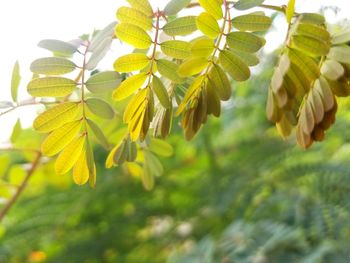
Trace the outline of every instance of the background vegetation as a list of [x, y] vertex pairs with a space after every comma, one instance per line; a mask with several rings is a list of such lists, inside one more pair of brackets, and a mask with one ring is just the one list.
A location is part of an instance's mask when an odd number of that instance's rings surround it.
[[[145, 192], [139, 179], [126, 174], [120, 169], [104, 170], [104, 151], [97, 149], [96, 157], [99, 170], [98, 187], [94, 190], [73, 185], [69, 176], [59, 177], [52, 174], [48, 165], [45, 171], [39, 170], [34, 176], [25, 195], [6, 218], [1, 229], [0, 248], [0, 262], [166, 262], [267, 262], [348, 262], [350, 233], [348, 160], [350, 155], [349, 138], [344, 132], [350, 128], [350, 115], [341, 109], [335, 128], [327, 135], [326, 142], [314, 146], [311, 150], [305, 151], [296, 146], [294, 137], [284, 143], [277, 135], [275, 129], [266, 121], [264, 108], [268, 83], [271, 76], [273, 58], [268, 58], [261, 73], [249, 83], [235, 85], [233, 99], [226, 104], [222, 119], [211, 119], [209, 125], [203, 129], [191, 144], [184, 141], [179, 126], [174, 124], [175, 133], [168, 139], [175, 149], [174, 157], [161, 159], [165, 169], [164, 176], [157, 178], [157, 186], [153, 192]], [[5, 173], [6, 155], [2, 155], [1, 174]], [[341, 108], [347, 108], [349, 99], [341, 99]], [[15, 163], [21, 164], [20, 157]]]

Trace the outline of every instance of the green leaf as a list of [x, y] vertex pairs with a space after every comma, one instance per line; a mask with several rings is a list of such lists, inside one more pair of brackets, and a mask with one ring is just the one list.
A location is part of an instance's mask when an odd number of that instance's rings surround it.
[[234, 4], [234, 8], [238, 10], [246, 10], [260, 5], [265, 1], [263, 0], [239, 0], [238, 2]]
[[193, 56], [198, 57], [202, 57], [206, 58], [210, 56], [214, 50], [215, 46], [214, 42], [212, 39], [206, 38], [200, 38], [196, 40], [194, 40], [191, 44], [191, 52]]
[[10, 139], [11, 143], [14, 144], [16, 142], [20, 135], [22, 131], [22, 129], [21, 124], [19, 119], [18, 119], [14, 127], [13, 128]]
[[255, 66], [259, 64], [259, 58], [254, 54], [242, 51], [232, 50], [230, 50], [231, 52], [237, 56], [249, 66]]
[[265, 44], [265, 40], [262, 38], [251, 33], [245, 32], [232, 32], [228, 34], [227, 38], [227, 42], [230, 47], [231, 48], [236, 50], [245, 52], [254, 53], [260, 50]]
[[151, 138], [149, 149], [151, 151], [156, 154], [161, 156], [168, 157], [172, 156], [174, 152], [173, 147], [168, 143], [166, 141], [155, 138]]
[[221, 100], [226, 101], [230, 99], [231, 97], [232, 91], [230, 82], [226, 74], [223, 70], [219, 65], [214, 64], [209, 73], [209, 79], [212, 84], [212, 86], [215, 91], [219, 96]]
[[223, 18], [223, 14], [220, 1], [214, 0], [199, 0], [200, 5], [205, 9], [205, 11], [212, 15], [216, 20]]
[[54, 130], [44, 141], [41, 146], [42, 153], [47, 156], [53, 156], [55, 155], [65, 148], [72, 140], [76, 138], [77, 134], [80, 132], [82, 124], [82, 120], [78, 120], [76, 121], [70, 122], [57, 129]]
[[200, 57], [194, 57], [186, 60], [179, 66], [178, 73], [181, 77], [187, 77], [192, 76], [198, 74], [205, 69], [208, 65], [208, 61], [206, 58]]
[[20, 83], [21, 79], [20, 72], [20, 67], [18, 61], [16, 61], [15, 65], [14, 65], [12, 73], [11, 86], [11, 95], [14, 102], [18, 101], [17, 100], [18, 90]]
[[204, 34], [210, 38], [215, 39], [220, 33], [220, 28], [216, 20], [211, 14], [204, 12], [198, 16], [196, 20], [196, 24], [199, 30]]
[[296, 0], [289, 0], [288, 5], [286, 11], [286, 15], [287, 23], [289, 24], [291, 23], [293, 16], [294, 18], [295, 8], [295, 4]]
[[179, 76], [177, 72], [178, 68], [178, 65], [175, 63], [171, 61], [164, 59], [160, 59], [158, 60], [157, 61], [157, 66], [159, 73], [163, 76], [176, 83], [182, 83], [186, 80]]
[[56, 160], [55, 164], [55, 168], [56, 174], [61, 175], [65, 174], [70, 171], [79, 158], [83, 149], [85, 142], [86, 136], [80, 136], [80, 137], [74, 140], [70, 143], [65, 148], [60, 154]]
[[85, 102], [89, 110], [95, 115], [105, 119], [113, 119], [115, 115], [113, 108], [106, 102], [103, 100], [95, 98], [90, 98], [85, 101]]
[[187, 17], [183, 17], [177, 18], [172, 21], [167, 23], [163, 28], [163, 30], [167, 35], [172, 36], [183, 36], [188, 35], [196, 31], [197, 30], [196, 21], [196, 17], [194, 16], [185, 16]]
[[190, 4], [191, 0], [171, 0], [165, 7], [164, 11], [167, 16], [175, 15], [179, 12], [189, 4]]
[[147, 55], [140, 53], [132, 53], [134, 54], [129, 54], [121, 57], [116, 60], [114, 64], [114, 69], [118, 72], [129, 72], [141, 70], [147, 66], [150, 62], [150, 60]]
[[325, 17], [322, 15], [315, 13], [301, 13], [299, 17], [299, 22], [304, 23], [320, 25], [324, 25], [325, 23]]
[[76, 69], [76, 65], [71, 61], [67, 59], [63, 58], [53, 57], [49, 57], [47, 58], [41, 58], [34, 61], [30, 66], [30, 70], [34, 73], [38, 74], [53, 75], [61, 75], [69, 73], [75, 70]]
[[121, 40], [137, 48], [141, 49], [145, 49], [149, 48], [152, 43], [152, 41], [150, 37], [147, 33], [147, 32], [142, 29], [141, 28], [134, 25], [125, 23], [121, 23], [116, 26], [116, 36]]
[[151, 174], [158, 177], [162, 175], [164, 171], [163, 167], [161, 163], [157, 157], [150, 152], [149, 151], [145, 151], [144, 154], [145, 160], [145, 164], [144, 164]]
[[259, 31], [265, 31], [269, 29], [272, 23], [272, 19], [270, 17], [263, 15], [255, 13], [251, 13], [251, 14], [244, 15], [235, 17], [232, 21], [232, 25], [237, 29], [241, 31], [250, 31], [254, 32]]
[[159, 101], [164, 108], [170, 108], [171, 106], [171, 104], [167, 90], [163, 83], [157, 76], [153, 76], [152, 85], [152, 89], [153, 91], [156, 95]]
[[321, 70], [321, 74], [325, 76], [327, 79], [335, 81], [342, 77], [344, 75], [345, 71], [344, 67], [338, 62], [334, 60], [326, 60], [322, 65]]
[[39, 78], [31, 80], [28, 84], [27, 89], [28, 92], [31, 96], [36, 97], [61, 97], [66, 96], [70, 94], [76, 89], [77, 83], [74, 81], [66, 78], [58, 77], [47, 77], [43, 78]]
[[86, 87], [90, 92], [95, 93], [101, 93], [111, 91], [115, 89], [120, 85], [121, 81], [121, 79], [120, 74], [114, 71], [104, 71], [106, 72], [101, 72], [93, 75], [88, 79], [86, 83]]
[[183, 59], [188, 58], [191, 54], [191, 50], [190, 43], [186, 42], [187, 41], [175, 40], [169, 40], [171, 41], [166, 41], [160, 44], [162, 52], [166, 55], [171, 57], [179, 59]]
[[250, 72], [249, 68], [239, 57], [235, 55], [231, 52], [227, 50], [223, 50], [225, 51], [220, 52], [219, 59], [220, 63], [223, 67], [234, 80], [239, 81], [244, 81], [250, 78]]
[[120, 7], [118, 10], [116, 15], [118, 20], [122, 23], [127, 23], [132, 24], [141, 28], [146, 31], [152, 29], [152, 21], [151, 17], [148, 16], [136, 9], [127, 7]]
[[292, 37], [292, 47], [309, 55], [314, 56], [326, 56], [328, 53], [330, 48], [328, 44], [327, 44], [323, 41], [314, 38], [303, 36], [296, 35]]
[[153, 13], [152, 7], [151, 6], [148, 0], [127, 0], [127, 1], [131, 6], [139, 11], [140, 11], [147, 15], [147, 16], [152, 17]]
[[95, 53], [98, 50], [104, 49], [100, 47], [107, 44], [105, 44], [107, 39], [110, 40], [112, 39], [115, 32], [115, 27], [117, 24], [117, 22], [112, 22], [103, 29], [98, 31], [93, 37], [89, 46], [88, 47], [88, 51]]
[[350, 47], [346, 46], [336, 46], [331, 48], [329, 53], [328, 56], [330, 58], [341, 63], [350, 64]]
[[87, 119], [87, 123], [90, 128], [98, 141], [106, 150], [110, 149], [110, 142], [109, 144], [108, 140], [101, 129], [100, 128], [96, 123], [89, 119]]
[[55, 106], [49, 109], [38, 116], [34, 121], [33, 126], [36, 131], [45, 133], [54, 130], [71, 121], [77, 116], [79, 109], [79, 103], [73, 102], [66, 102]]
[[78, 48], [74, 45], [73, 44], [58, 40], [50, 39], [46, 39], [41, 41], [40, 41], [38, 45], [40, 47], [48, 50], [55, 53], [60, 54], [64, 56], [70, 56], [77, 52]]
[[124, 81], [121, 84], [113, 93], [113, 98], [116, 100], [122, 100], [128, 97], [137, 91], [143, 85], [149, 75], [146, 73], [141, 73], [136, 75], [135, 75], [128, 78]]

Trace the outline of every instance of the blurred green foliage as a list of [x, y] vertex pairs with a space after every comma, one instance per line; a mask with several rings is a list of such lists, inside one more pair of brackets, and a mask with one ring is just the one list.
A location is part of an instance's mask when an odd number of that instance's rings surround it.
[[[139, 179], [128, 175], [123, 168], [108, 170], [104, 168], [105, 152], [98, 149], [96, 155], [99, 176], [96, 189], [74, 186], [68, 176], [62, 177], [53, 174], [48, 165], [38, 171], [25, 194], [10, 212], [0, 228], [0, 263], [37, 262], [93, 263], [102, 262], [135, 263], [163, 262], [176, 263], [209, 263], [322, 262], [350, 262], [350, 188], [349, 165], [350, 151], [350, 137], [346, 131], [350, 129], [350, 114], [345, 111], [349, 104], [348, 98], [339, 100], [340, 108], [337, 122], [324, 143], [313, 146], [311, 150], [305, 151], [295, 146], [295, 138], [283, 142], [265, 118], [265, 103], [268, 84], [271, 77], [273, 61], [268, 61], [253, 80], [242, 84], [236, 84], [233, 99], [224, 105], [223, 116], [219, 119], [211, 118], [209, 123], [191, 143], [186, 142], [176, 122], [174, 126], [175, 133], [167, 140], [174, 146], [175, 154], [170, 158], [161, 159], [165, 170], [164, 175], [157, 180], [155, 189], [151, 192], [145, 192]], [[7, 162], [21, 162], [20, 158], [10, 160], [1, 155], [0, 175], [5, 173]]]

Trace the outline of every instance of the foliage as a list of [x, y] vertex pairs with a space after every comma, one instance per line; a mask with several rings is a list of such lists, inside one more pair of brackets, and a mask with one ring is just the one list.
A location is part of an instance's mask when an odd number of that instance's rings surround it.
[[[2, 150], [0, 170], [0, 196], [6, 201], [0, 214], [0, 221], [16, 201], [32, 177], [36, 178], [27, 195], [58, 193], [57, 186], [66, 188], [67, 193], [56, 207], [46, 200], [27, 200], [29, 206], [5, 224], [12, 230], [4, 235], [5, 245], [0, 251], [3, 260], [23, 261], [29, 255], [35, 257], [35, 249], [45, 250], [53, 262], [80, 262], [86, 259], [125, 262], [163, 262], [175, 250], [169, 258], [170, 262], [228, 262], [281, 262], [287, 261], [316, 262], [335, 257], [338, 263], [347, 259], [348, 224], [342, 222], [348, 218], [346, 198], [347, 194], [345, 172], [347, 168], [337, 147], [348, 141], [335, 133], [325, 145], [307, 153], [291, 147], [289, 138], [295, 126], [297, 143], [303, 148], [309, 148], [316, 141], [323, 141], [329, 128], [334, 125], [338, 109], [343, 107], [341, 98], [350, 95], [350, 36], [348, 27], [330, 26], [321, 14], [296, 13], [294, 0], [281, 7], [264, 4], [264, 0], [241, 0], [234, 2], [223, 0], [170, 0], [163, 10], [154, 10], [148, 0], [127, 0], [129, 6], [121, 7], [116, 12], [117, 22], [112, 22], [103, 29], [69, 42], [47, 39], [40, 41], [38, 46], [50, 52], [50, 56], [36, 59], [29, 67], [34, 76], [27, 85], [27, 91], [32, 97], [26, 102], [18, 101], [18, 90], [21, 80], [19, 62], [14, 65], [11, 87], [12, 101], [0, 101], [1, 115], [21, 107], [40, 104], [44, 107], [33, 123], [33, 130], [23, 130], [18, 120], [11, 137], [11, 147]], [[251, 8], [268, 9], [283, 13], [289, 26], [285, 42], [273, 61], [276, 65], [273, 72], [262, 69], [273, 65], [260, 64], [261, 50], [266, 43], [265, 36], [273, 22], [273, 17]], [[107, 54], [115, 39], [135, 48], [132, 53], [116, 58], [112, 71], [99, 71], [99, 63]], [[114, 235], [122, 233], [123, 238], [116, 240], [111, 249], [95, 248], [87, 238], [108, 232], [107, 241]], [[82, 222], [96, 223], [93, 217], [102, 212], [108, 219], [98, 232], [91, 227], [77, 231], [75, 236], [68, 233]], [[108, 176], [101, 178], [101, 188], [92, 194], [85, 189], [75, 190], [64, 175], [71, 173], [75, 184], [96, 187], [97, 171]], [[58, 245], [52, 236], [43, 234], [51, 222], [57, 226], [67, 217], [67, 221], [56, 235], [68, 241], [67, 247]], [[279, 142], [265, 121], [261, 108], [267, 96], [266, 111], [268, 119], [276, 125], [278, 133], [289, 143]], [[152, 215], [174, 228], [164, 233], [145, 223]], [[171, 170], [173, 174], [162, 180], [152, 196], [139, 190], [138, 181], [147, 190], [152, 190], [158, 177]], [[104, 172], [101, 163], [107, 168], [120, 166], [118, 173], [128, 173], [130, 177], [108, 177], [113, 171]], [[41, 246], [42, 239], [33, 233], [32, 223], [37, 223], [40, 232], [49, 240], [47, 249]], [[38, 216], [48, 221], [27, 222], [22, 218], [44, 207]], [[77, 250], [76, 246], [86, 249], [89, 254], [67, 258], [71, 249]], [[182, 222], [194, 231], [181, 236]], [[195, 139], [194, 145], [179, 140], [180, 129], [187, 140]], [[123, 211], [110, 210], [114, 203], [121, 204]], [[14, 244], [21, 247], [21, 253], [13, 257]], [[24, 231], [28, 231], [28, 237], [36, 236], [29, 247]], [[338, 113], [344, 122], [338, 125], [347, 125], [347, 114]], [[191, 15], [182, 16], [185, 9], [196, 9]], [[209, 122], [210, 133], [206, 128], [196, 137], [202, 126]], [[257, 67], [258, 77], [252, 78], [252, 67]], [[136, 220], [126, 228], [123, 224], [124, 220]], [[256, 86], [269, 87], [266, 95], [263, 89], [257, 91]], [[24, 221], [23, 227], [12, 229], [19, 221]], [[108, 201], [93, 203], [103, 195]], [[190, 244], [192, 249], [187, 253], [185, 244]], [[165, 141], [172, 131], [170, 139], [173, 146]], [[288, 158], [280, 154], [287, 149]], [[201, 200], [193, 200], [193, 196], [199, 196]], [[139, 238], [129, 242], [130, 236]], [[61, 216], [62, 208], [68, 211]], [[214, 120], [209, 115], [222, 118]], [[328, 162], [328, 155], [335, 157]], [[118, 229], [112, 224], [117, 220]], [[233, 10], [246, 12], [237, 14]]]

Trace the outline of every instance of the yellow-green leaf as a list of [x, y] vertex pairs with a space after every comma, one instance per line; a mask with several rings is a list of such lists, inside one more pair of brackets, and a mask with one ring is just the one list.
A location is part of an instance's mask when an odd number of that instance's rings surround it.
[[157, 76], [153, 76], [152, 85], [152, 89], [156, 95], [159, 101], [164, 108], [170, 108], [171, 106], [171, 104], [167, 90], [163, 83]]
[[18, 90], [20, 83], [21, 79], [20, 72], [20, 67], [18, 61], [16, 61], [15, 65], [14, 65], [12, 73], [11, 86], [11, 96], [14, 102], [18, 101], [17, 100]]
[[174, 20], [167, 23], [163, 28], [163, 30], [167, 35], [172, 36], [183, 36], [188, 35], [192, 33], [197, 30], [196, 23], [196, 17], [194, 16], [185, 16], [187, 17], [182, 17], [174, 19]]
[[152, 29], [152, 18], [148, 16], [142, 12], [134, 8], [124, 7], [120, 7], [118, 10], [116, 15], [118, 20], [122, 23], [127, 23], [135, 25], [141, 28], [146, 31]]
[[147, 33], [146, 31], [139, 27], [131, 24], [125, 23], [121, 23], [116, 26], [116, 30], [115, 33], [117, 37], [118, 38], [123, 41], [137, 48], [141, 49], [145, 49], [149, 48], [152, 43], [152, 41], [150, 37]]
[[217, 20], [223, 18], [223, 14], [220, 2], [216, 0], [199, 0], [200, 5]]
[[73, 181], [78, 185], [82, 185], [86, 184], [89, 179], [89, 169], [87, 163], [86, 155], [86, 151], [84, 150], [83, 150], [80, 155], [80, 156], [74, 166], [73, 171]]
[[296, 49], [306, 53], [312, 56], [324, 56], [328, 54], [330, 47], [330, 46], [323, 41], [321, 40], [310, 37], [296, 35], [292, 37], [292, 47]]
[[203, 70], [208, 66], [208, 61], [206, 58], [200, 57], [194, 57], [186, 60], [179, 66], [178, 73], [181, 77], [186, 77], [195, 75], [199, 73]]
[[121, 57], [116, 60], [114, 64], [114, 69], [119, 72], [129, 72], [141, 70], [146, 67], [149, 63], [150, 61], [146, 54], [139, 53], [132, 53], [134, 54], [129, 54]]
[[74, 140], [68, 144], [60, 154], [57, 159], [55, 163], [55, 170], [56, 174], [61, 175], [65, 174], [70, 171], [75, 164], [79, 158], [83, 150], [85, 143], [86, 136], [84, 135], [83, 135]]
[[149, 147], [150, 151], [154, 152], [156, 154], [161, 156], [168, 157], [172, 156], [174, 152], [173, 147], [168, 143], [166, 141], [155, 138], [151, 138], [150, 146]]
[[53, 107], [44, 112], [37, 117], [34, 122], [33, 126], [36, 131], [45, 133], [54, 130], [71, 121], [76, 117], [79, 111], [79, 107], [80, 103], [74, 102], [66, 102]]
[[259, 31], [265, 31], [269, 29], [272, 23], [272, 19], [270, 17], [263, 15], [255, 13], [244, 15], [243, 15], [235, 17], [232, 21], [232, 25], [237, 29], [241, 31], [250, 31], [254, 32]]
[[244, 81], [250, 78], [250, 71], [248, 66], [239, 57], [235, 55], [231, 52], [227, 50], [223, 50], [225, 51], [220, 52], [219, 59], [220, 62], [223, 67], [228, 73], [231, 77], [237, 81]]
[[214, 50], [215, 47], [214, 42], [212, 39], [206, 38], [200, 38], [196, 40], [194, 40], [191, 44], [191, 52], [193, 56], [198, 57], [204, 57], [206, 58], [210, 56]]
[[318, 65], [315, 60], [310, 57], [309, 57], [298, 51], [293, 49], [289, 49], [288, 51], [288, 55], [291, 62], [301, 70], [310, 82], [314, 81], [316, 79], [320, 76], [320, 71]]
[[90, 98], [85, 101], [85, 102], [89, 110], [95, 115], [105, 119], [113, 119], [115, 114], [113, 109], [108, 103], [101, 99], [95, 98]]
[[332, 44], [337, 45], [344, 44], [350, 42], [350, 28], [346, 28], [343, 30], [341, 30], [333, 35], [332, 38]]
[[115, 89], [119, 86], [121, 82], [121, 78], [120, 74], [114, 71], [106, 71], [104, 72], [100, 72], [91, 76], [87, 81], [86, 83], [86, 87], [90, 92], [95, 93], [101, 93], [111, 91]]
[[290, 24], [294, 15], [295, 9], [295, 2], [297, 1], [293, 0], [289, 0], [288, 5], [286, 11], [286, 15], [287, 23]]
[[141, 73], [136, 75], [135, 75], [128, 78], [124, 81], [121, 84], [113, 93], [113, 98], [116, 100], [122, 100], [128, 97], [137, 91], [143, 85], [149, 75], [146, 73]]
[[323, 27], [318, 25], [312, 24], [303, 23], [299, 23], [296, 29], [296, 34], [305, 36], [310, 37], [321, 40], [327, 43], [330, 41], [330, 33]]
[[209, 13], [203, 12], [198, 16], [196, 20], [196, 24], [198, 28], [202, 33], [211, 38], [214, 39], [220, 34], [220, 28], [215, 18]]
[[79, 132], [81, 128], [82, 123], [80, 119], [76, 121], [70, 122], [55, 130], [45, 139], [41, 146], [42, 153], [47, 156], [53, 156], [60, 152], [63, 148], [67, 146], [77, 135]]
[[178, 65], [175, 63], [171, 61], [164, 59], [160, 59], [158, 60], [157, 61], [157, 66], [159, 73], [163, 76], [176, 83], [182, 83], [186, 80], [179, 76], [177, 72], [178, 68]]
[[39, 74], [52, 75], [61, 75], [69, 73], [75, 70], [76, 66], [73, 62], [69, 60], [64, 58], [54, 57], [50, 57], [46, 58], [41, 58], [36, 60], [31, 64], [30, 69], [33, 73]]
[[160, 44], [162, 52], [166, 55], [175, 58], [180, 59], [184, 59], [189, 57], [191, 53], [191, 50], [190, 43], [189, 43], [185, 41], [177, 40], [169, 40], [171, 41], [166, 41]]
[[76, 89], [77, 83], [74, 81], [70, 79], [59, 77], [46, 77], [44, 78], [37, 78], [32, 80], [28, 83], [27, 90], [30, 95], [34, 97], [61, 97], [66, 96], [70, 94]]
[[145, 14], [150, 17], [152, 17], [153, 13], [152, 6], [150, 4], [148, 0], [127, 0], [127, 1], [131, 6], [139, 11], [143, 12]]
[[251, 33], [245, 32], [231, 32], [227, 37], [227, 42], [230, 47], [231, 48], [240, 51], [254, 53], [260, 50], [265, 44], [265, 40], [262, 38]]

